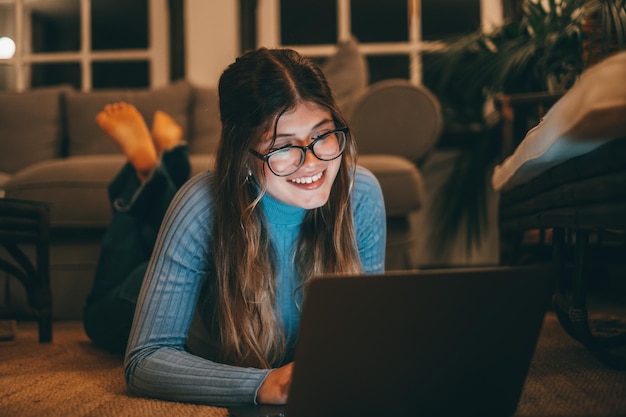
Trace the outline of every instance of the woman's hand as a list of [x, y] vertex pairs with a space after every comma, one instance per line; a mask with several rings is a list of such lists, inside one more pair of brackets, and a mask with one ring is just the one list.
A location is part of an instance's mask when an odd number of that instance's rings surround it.
[[287, 401], [288, 393], [291, 381], [293, 362], [271, 371], [259, 389], [257, 397], [257, 401], [260, 403], [269, 404], [285, 404]]

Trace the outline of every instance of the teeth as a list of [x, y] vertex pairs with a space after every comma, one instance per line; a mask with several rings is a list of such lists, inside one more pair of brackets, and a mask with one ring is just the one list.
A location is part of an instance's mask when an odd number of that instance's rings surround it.
[[311, 177], [303, 177], [299, 178], [291, 179], [292, 182], [300, 184], [309, 184], [317, 181], [322, 177], [323, 173], [321, 172]]

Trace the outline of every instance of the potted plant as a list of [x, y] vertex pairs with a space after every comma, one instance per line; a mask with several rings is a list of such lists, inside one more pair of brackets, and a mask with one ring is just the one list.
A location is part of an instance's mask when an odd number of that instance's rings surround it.
[[513, 94], [548, 91], [564, 91], [571, 87], [583, 70], [614, 51], [624, 49], [626, 36], [626, 0], [521, 0], [518, 13], [503, 24], [488, 32], [477, 31], [445, 42], [442, 49], [425, 57], [431, 70], [425, 76], [430, 87], [441, 101], [447, 126], [464, 125], [479, 125], [481, 134], [469, 147], [464, 148], [447, 183], [437, 194], [432, 207], [435, 217], [431, 237], [433, 253], [443, 254], [463, 223], [467, 225], [466, 246], [469, 252], [480, 240], [487, 223], [486, 213], [485, 184], [489, 169], [496, 161], [499, 154], [500, 131], [498, 127], [498, 113], [492, 110], [493, 98], [499, 94]]

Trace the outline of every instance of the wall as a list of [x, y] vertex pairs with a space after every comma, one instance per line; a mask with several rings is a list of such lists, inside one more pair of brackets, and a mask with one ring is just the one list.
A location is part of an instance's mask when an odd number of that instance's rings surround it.
[[186, 42], [186, 78], [192, 83], [203, 86], [217, 86], [219, 77], [223, 71], [239, 54], [239, 26], [238, 22], [239, 0], [185, 0]]

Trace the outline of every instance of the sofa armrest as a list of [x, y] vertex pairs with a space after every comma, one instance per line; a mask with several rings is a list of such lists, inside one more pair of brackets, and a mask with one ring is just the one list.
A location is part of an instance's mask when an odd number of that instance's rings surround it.
[[437, 98], [429, 90], [422, 86], [417, 86], [405, 79], [389, 79], [372, 84], [367, 89], [357, 100], [349, 116], [350, 124], [358, 145], [360, 154], [390, 154], [404, 157], [413, 161], [419, 161], [434, 147], [441, 134], [443, 122], [440, 104]]

